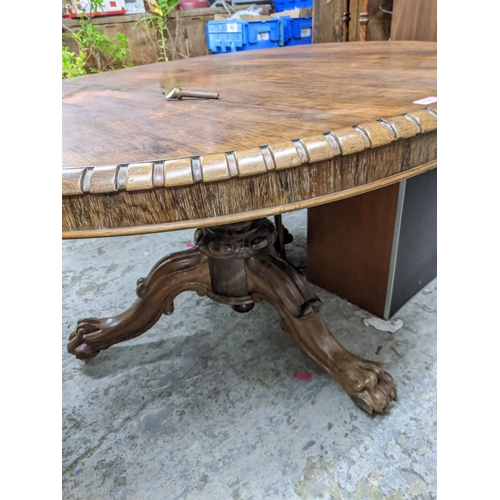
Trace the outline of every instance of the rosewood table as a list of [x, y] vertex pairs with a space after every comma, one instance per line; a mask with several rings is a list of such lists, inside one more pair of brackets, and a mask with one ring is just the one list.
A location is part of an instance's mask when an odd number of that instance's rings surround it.
[[[328, 203], [380, 188], [436, 167], [436, 107], [413, 103], [436, 93], [436, 43], [421, 42], [372, 42], [302, 46], [204, 57], [147, 65], [101, 74], [79, 77], [63, 82], [62, 238], [108, 237], [195, 228], [195, 247], [164, 257], [137, 284], [137, 300], [127, 311], [109, 318], [82, 318], [69, 338], [68, 351], [80, 359], [92, 358], [101, 350], [144, 333], [164, 314], [172, 314], [174, 297], [188, 289], [247, 313], [262, 299], [275, 306], [281, 317], [281, 326], [301, 348], [367, 412], [386, 412], [397, 394], [392, 378], [379, 364], [351, 354], [336, 341], [321, 318], [321, 303], [304, 277], [285, 258], [286, 232], [279, 217], [282, 213]], [[220, 93], [220, 99], [196, 99], [166, 100], [161, 92], [175, 88]], [[276, 215], [276, 226], [268, 219]]]

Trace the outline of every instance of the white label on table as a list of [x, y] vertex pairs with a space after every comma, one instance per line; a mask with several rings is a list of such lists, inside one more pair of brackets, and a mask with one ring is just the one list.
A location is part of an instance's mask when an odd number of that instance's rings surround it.
[[225, 26], [227, 26], [227, 32], [237, 32], [237, 23], [229, 23]]
[[269, 40], [269, 32], [262, 32], [257, 34], [257, 40], [260, 41], [264, 41]]
[[437, 102], [437, 97], [433, 96], [429, 96], [429, 97], [414, 101], [413, 103], [416, 104], [423, 104], [421, 105], [431, 104]]
[[302, 28], [301, 31], [301, 37], [310, 37], [311, 35], [311, 29], [309, 28]]

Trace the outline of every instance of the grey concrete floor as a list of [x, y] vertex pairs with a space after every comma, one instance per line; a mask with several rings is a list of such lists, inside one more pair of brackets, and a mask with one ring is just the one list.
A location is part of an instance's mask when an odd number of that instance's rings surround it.
[[[382, 362], [395, 379], [399, 398], [387, 415], [371, 417], [356, 407], [336, 383], [326, 377], [296, 346], [280, 328], [278, 315], [269, 304], [259, 304], [248, 314], [239, 314], [224, 306], [190, 292], [178, 296], [173, 316], [165, 316], [146, 334], [103, 351], [91, 361], [81, 362], [66, 352], [67, 338], [79, 318], [90, 316], [104, 317], [121, 312], [134, 302], [136, 278], [146, 276], [153, 264], [168, 253], [183, 249], [192, 241], [193, 231], [129, 237], [63, 241], [63, 499], [199, 500], [320, 499], [427, 499], [436, 497], [436, 281], [432, 282], [394, 316], [404, 322], [402, 328], [393, 334], [376, 330], [362, 321], [372, 315], [319, 288], [313, 287], [323, 302], [322, 314], [337, 339], [353, 353]], [[289, 259], [297, 266], [305, 267], [306, 215], [305, 211], [284, 215], [284, 224], [296, 238], [288, 250]], [[312, 374], [310, 381], [296, 379], [298, 370]]]

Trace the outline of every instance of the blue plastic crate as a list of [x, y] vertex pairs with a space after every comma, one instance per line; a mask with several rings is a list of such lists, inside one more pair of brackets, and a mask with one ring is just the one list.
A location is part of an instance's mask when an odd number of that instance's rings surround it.
[[277, 47], [284, 43], [280, 38], [280, 22], [278, 18], [272, 20], [258, 21], [226, 20], [208, 21], [206, 27], [207, 46], [212, 52], [217, 53], [253, 50]]
[[312, 44], [312, 17], [305, 17], [303, 18], [282, 18], [285, 19], [289, 19], [289, 25], [290, 25], [288, 38], [285, 28], [285, 45], [290, 46], [308, 44]]
[[281, 12], [286, 10], [290, 10], [296, 8], [313, 8], [313, 0], [274, 0], [274, 7], [276, 12]]
[[269, 48], [277, 47], [284, 44], [280, 39], [280, 23], [279, 19], [272, 19], [274, 20], [256, 21], [251, 21], [247, 22], [247, 40], [248, 46], [243, 50], [249, 50]]
[[207, 22], [206, 31], [207, 46], [209, 50], [215, 53], [234, 52], [242, 50], [246, 43], [246, 31], [245, 26], [247, 23], [241, 20], [212, 20]]

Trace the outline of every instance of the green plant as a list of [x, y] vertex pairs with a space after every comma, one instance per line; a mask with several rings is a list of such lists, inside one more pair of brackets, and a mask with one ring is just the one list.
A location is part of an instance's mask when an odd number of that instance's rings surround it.
[[155, 30], [159, 39], [159, 44], [162, 51], [163, 57], [160, 57], [159, 60], [168, 60], [167, 53], [167, 40], [165, 36], [165, 32], [168, 32], [167, 21], [168, 15], [178, 4], [180, 0], [151, 0], [147, 2], [150, 9], [150, 15], [141, 19], [134, 25], [134, 29], [142, 23], [146, 23], [151, 28]]
[[98, 68], [90, 68], [90, 72], [104, 71], [117, 61], [123, 62], [131, 55], [128, 46], [128, 39], [123, 33], [117, 33], [115, 43], [108, 36], [102, 33], [93, 25], [89, 22], [85, 21], [80, 24], [80, 29], [71, 35], [76, 42], [80, 51], [86, 54], [86, 62], [92, 57]]
[[[112, 41], [109, 36], [102, 33], [91, 23], [91, 18], [82, 12], [79, 19], [79, 27], [64, 36], [71, 38], [75, 41], [78, 48], [78, 55], [70, 51], [69, 46], [63, 46], [63, 69], [62, 74], [63, 78], [69, 78], [87, 73], [88, 71], [93, 73], [113, 69], [112, 65], [118, 61], [125, 67], [133, 66], [129, 63], [125, 63], [126, 59], [131, 56], [128, 46], [129, 40], [123, 33], [117, 33], [115, 41]], [[93, 13], [103, 9], [103, 0], [91, 0], [91, 9]], [[95, 63], [96, 67], [90, 65], [91, 61]]]
[[70, 48], [67, 46], [62, 46], [62, 78], [72, 78], [77, 76], [86, 75], [85, 62], [86, 55], [84, 52], [80, 52], [77, 56], [74, 52], [70, 52]]

